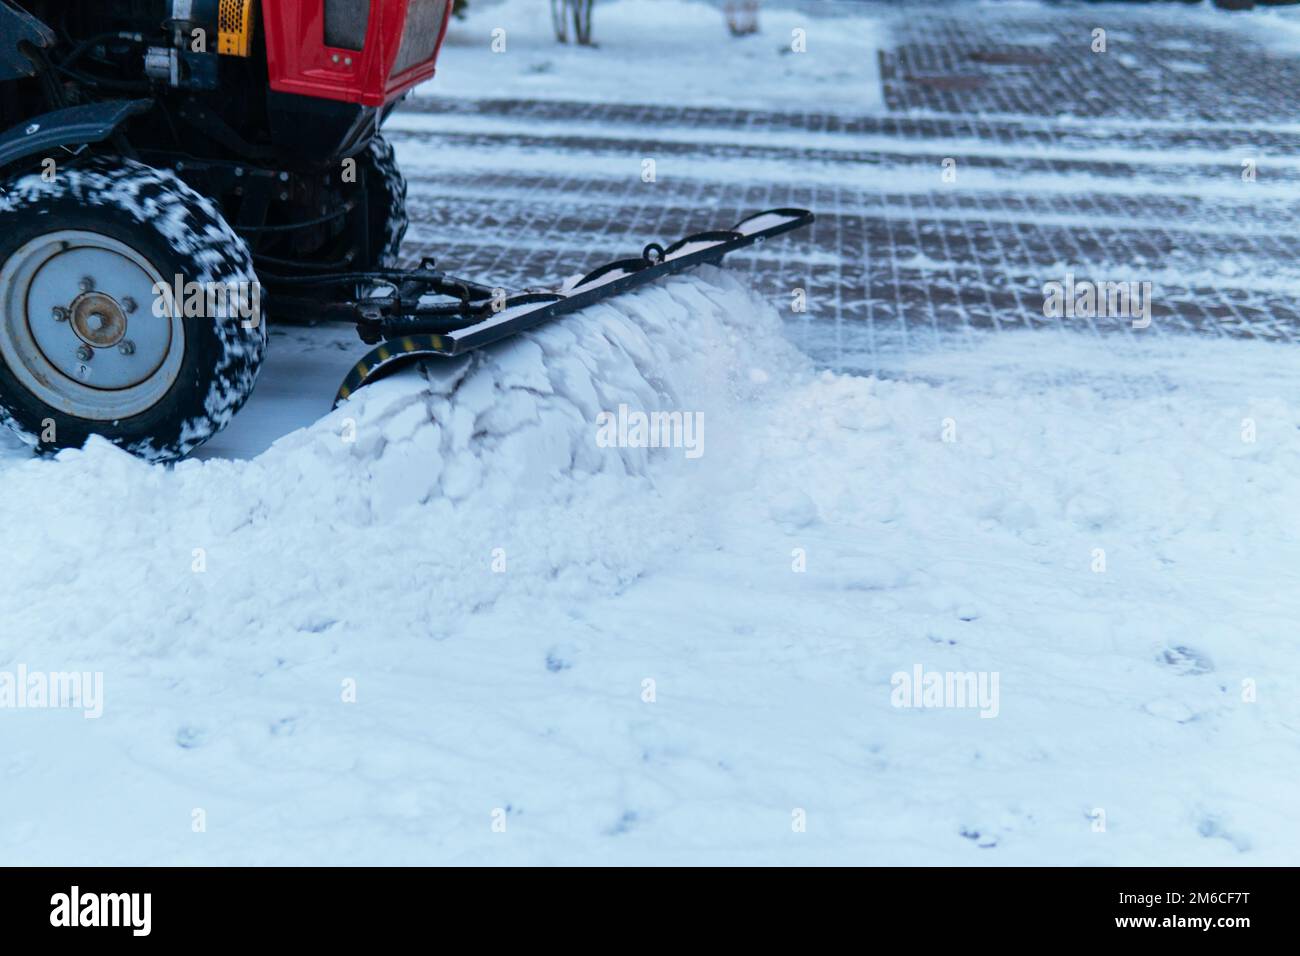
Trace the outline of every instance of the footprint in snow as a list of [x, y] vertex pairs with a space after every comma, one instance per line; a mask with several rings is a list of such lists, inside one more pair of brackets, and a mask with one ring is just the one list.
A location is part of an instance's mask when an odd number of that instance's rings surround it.
[[1207, 655], [1185, 645], [1179, 645], [1163, 649], [1158, 659], [1162, 663], [1170, 667], [1180, 676], [1193, 676], [1209, 673], [1214, 670], [1213, 664]]
[[175, 738], [177, 745], [183, 749], [194, 749], [202, 745], [206, 736], [205, 732], [201, 729], [187, 726], [179, 729]]
[[1249, 840], [1226, 831], [1220, 821], [1212, 816], [1206, 816], [1198, 822], [1197, 831], [1200, 836], [1207, 839], [1224, 839], [1239, 852], [1246, 852], [1252, 848]]
[[638, 816], [636, 812], [628, 810], [624, 812], [618, 821], [611, 827], [606, 830], [606, 834], [612, 836], [625, 834], [631, 831], [638, 821]]
[[996, 837], [981, 834], [981, 832], [971, 828], [963, 827], [960, 831], [960, 835], [964, 838], [976, 843], [979, 848], [994, 848], [998, 845]]

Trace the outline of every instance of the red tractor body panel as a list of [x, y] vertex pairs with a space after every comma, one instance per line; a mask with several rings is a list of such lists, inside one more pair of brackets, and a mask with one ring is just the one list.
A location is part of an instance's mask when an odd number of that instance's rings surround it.
[[[271, 89], [280, 92], [348, 102], [381, 108], [434, 75], [437, 55], [445, 36], [452, 7], [452, 0], [263, 0], [262, 9]], [[327, 44], [326, 7], [332, 3], [352, 7], [351, 23], [364, 26], [364, 42], [359, 38], [345, 46]]]

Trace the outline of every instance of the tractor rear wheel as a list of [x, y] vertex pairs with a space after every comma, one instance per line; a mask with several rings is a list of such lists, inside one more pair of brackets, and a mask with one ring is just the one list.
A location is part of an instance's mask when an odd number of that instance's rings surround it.
[[247, 247], [210, 202], [171, 174], [125, 159], [95, 159], [84, 165], [57, 171], [49, 178], [35, 173], [5, 184], [5, 200], [0, 205], [0, 419], [41, 452], [79, 446], [96, 434], [143, 458], [159, 462], [181, 458], [226, 426], [253, 390], [268, 338], [261, 312], [261, 295]]

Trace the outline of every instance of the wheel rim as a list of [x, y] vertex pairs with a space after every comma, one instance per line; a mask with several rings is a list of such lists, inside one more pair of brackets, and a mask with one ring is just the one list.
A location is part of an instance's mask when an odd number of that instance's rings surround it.
[[65, 230], [36, 237], [12, 253], [0, 271], [0, 353], [18, 381], [44, 403], [75, 418], [109, 422], [137, 415], [154, 406], [166, 395], [178, 377], [185, 352], [185, 331], [178, 302], [155, 294], [155, 289], [173, 287], [144, 255], [119, 240], [90, 231]]

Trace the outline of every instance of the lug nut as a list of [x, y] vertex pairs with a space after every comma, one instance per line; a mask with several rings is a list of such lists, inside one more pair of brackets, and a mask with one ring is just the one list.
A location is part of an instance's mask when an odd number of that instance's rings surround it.
[[95, 287], [95, 282], [93, 277], [88, 276], [81, 279], [79, 286], [80, 289], [83, 293], [92, 291]]
[[68, 320], [69, 316], [68, 310], [65, 307], [57, 306], [52, 309], [52, 317], [57, 322], [64, 322]]
[[93, 351], [89, 346], [82, 345], [77, 350], [76, 355], [79, 360], [83, 362], [89, 362], [93, 357]]
[[122, 355], [127, 356], [133, 355], [135, 352], [135, 346], [133, 342], [129, 340], [124, 340], [119, 345], [119, 350]]
[[123, 298], [121, 301], [121, 305], [124, 311], [128, 314], [133, 314], [136, 310], [138, 306], [136, 300], [129, 296]]

